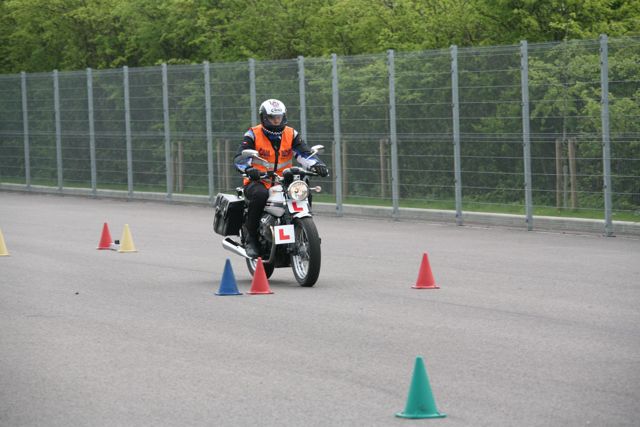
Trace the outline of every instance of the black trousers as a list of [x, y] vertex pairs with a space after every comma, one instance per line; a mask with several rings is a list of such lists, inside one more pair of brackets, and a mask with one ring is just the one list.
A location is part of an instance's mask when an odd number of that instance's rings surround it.
[[259, 222], [268, 198], [269, 192], [267, 188], [259, 181], [250, 181], [244, 188], [244, 195], [248, 205], [248, 214], [245, 225], [250, 236], [257, 236], [258, 232]]

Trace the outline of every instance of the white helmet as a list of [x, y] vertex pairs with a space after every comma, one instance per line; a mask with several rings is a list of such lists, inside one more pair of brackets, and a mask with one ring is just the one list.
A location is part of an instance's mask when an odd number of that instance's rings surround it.
[[[283, 131], [286, 124], [287, 124], [286, 107], [282, 102], [276, 99], [269, 99], [260, 104], [259, 113], [262, 126], [272, 132], [279, 133]], [[283, 121], [278, 125], [273, 125], [268, 118], [281, 116]]]

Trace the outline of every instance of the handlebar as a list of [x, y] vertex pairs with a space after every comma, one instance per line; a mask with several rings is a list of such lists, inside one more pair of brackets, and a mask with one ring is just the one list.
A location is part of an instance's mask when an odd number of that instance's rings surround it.
[[[276, 182], [280, 182], [283, 178], [283, 177], [272, 171], [270, 171], [260, 175], [260, 180], [273, 178], [274, 176]], [[319, 174], [310, 170], [300, 168], [296, 168], [305, 175], [310, 176], [319, 176]], [[284, 173], [292, 168], [288, 168], [283, 171], [283, 173]], [[242, 175], [245, 179], [248, 176], [244, 173]]]

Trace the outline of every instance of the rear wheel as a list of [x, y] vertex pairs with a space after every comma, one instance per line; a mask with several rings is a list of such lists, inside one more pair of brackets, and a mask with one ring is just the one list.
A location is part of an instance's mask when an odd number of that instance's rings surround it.
[[291, 264], [294, 275], [297, 281], [301, 286], [306, 287], [314, 286], [319, 276], [321, 263], [321, 255], [320, 238], [312, 218], [310, 217], [305, 217], [294, 220], [295, 238], [295, 249], [291, 257]]
[[[257, 258], [253, 259], [245, 258], [246, 265], [249, 271], [252, 276], [254, 275], [257, 264]], [[270, 278], [275, 268], [274, 264], [266, 264], [263, 259], [263, 265], [267, 278]], [[244, 225], [241, 230], [242, 234], [241, 238], [243, 245], [246, 240], [246, 230]]]
[[[245, 258], [247, 266], [249, 271], [252, 276], [256, 273], [255, 272], [257, 265], [257, 259], [249, 259]], [[273, 273], [275, 268], [273, 264], [265, 264], [263, 261], [263, 265], [265, 272], [267, 278], [270, 278]]]

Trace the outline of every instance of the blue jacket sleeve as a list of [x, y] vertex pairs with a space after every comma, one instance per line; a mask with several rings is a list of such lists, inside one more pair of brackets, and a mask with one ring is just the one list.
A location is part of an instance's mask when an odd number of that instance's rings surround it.
[[255, 137], [252, 130], [250, 128], [244, 135], [242, 142], [238, 148], [234, 157], [234, 165], [237, 170], [242, 173], [249, 167], [251, 166], [252, 160], [251, 158], [242, 158], [242, 151], [246, 149], [255, 149]]

